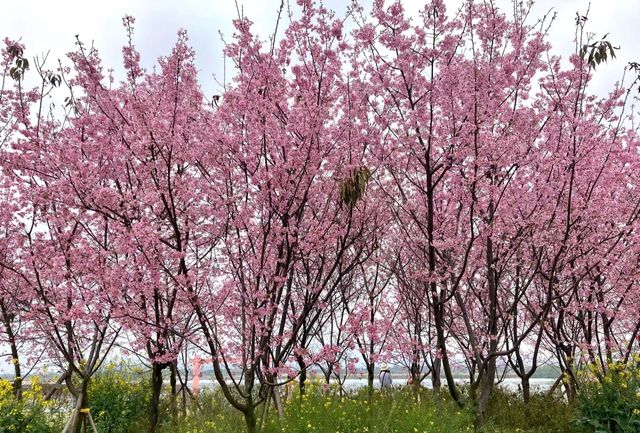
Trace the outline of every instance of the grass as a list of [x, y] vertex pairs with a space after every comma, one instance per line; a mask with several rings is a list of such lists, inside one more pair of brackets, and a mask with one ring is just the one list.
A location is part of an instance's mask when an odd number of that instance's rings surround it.
[[[375, 392], [371, 395], [365, 389], [343, 396], [334, 391], [325, 396], [320, 385], [310, 383], [304, 396], [295, 395], [284, 402], [284, 413], [281, 418], [272, 406], [264, 426], [264, 433], [466, 433], [474, 431], [472, 411], [459, 409], [445, 390], [439, 393], [426, 389], [399, 388], [387, 393]], [[142, 376], [132, 376], [113, 370], [108, 374], [96, 377], [90, 389], [90, 405], [100, 433], [137, 433], [148, 431], [147, 407], [149, 399], [149, 388], [147, 378]], [[560, 399], [534, 395], [528, 405], [523, 404], [521, 396], [496, 389], [492, 399], [483, 433], [572, 433], [577, 410]], [[181, 400], [177, 405], [177, 410], [173, 411], [169, 402], [170, 396], [166, 395], [161, 403], [159, 433], [245, 433], [245, 424], [242, 415], [230, 406], [219, 391], [211, 391], [201, 393], [196, 401], [189, 401], [186, 416], [180, 416]], [[60, 425], [69, 415], [69, 407], [45, 405], [38, 396], [29, 397], [19, 403], [12, 398], [10, 384], [2, 382], [0, 391], [0, 432], [25, 433], [50, 433], [60, 430]], [[261, 415], [263, 406], [256, 411]]]
[[[473, 431], [471, 413], [459, 410], [451, 400], [428, 391], [416, 394], [410, 390], [398, 390], [383, 395], [378, 392], [371, 397], [364, 391], [341, 397], [337, 395], [325, 396], [312, 388], [301, 398], [297, 396], [285, 403], [284, 417], [280, 420], [272, 407], [265, 429], [265, 433], [401, 433], [409, 432], [430, 433], [468, 432]], [[243, 419], [238, 413], [228, 408], [215, 392], [201, 397], [202, 410], [193, 413], [179, 423], [168, 423], [161, 428], [161, 433], [244, 433]]]
[[[370, 396], [366, 390], [342, 397], [336, 394], [324, 396], [318, 387], [311, 387], [301, 399], [298, 395], [285, 403], [284, 416], [280, 419], [272, 407], [264, 429], [264, 433], [465, 433], [474, 431], [473, 424], [474, 415], [471, 411], [459, 409], [444, 390], [440, 395], [426, 388], [418, 393], [411, 389], [398, 389], [386, 394], [377, 392]], [[489, 433], [572, 433], [572, 422], [575, 410], [559, 399], [534, 396], [526, 407], [519, 396], [497, 390], [492, 401], [484, 432]], [[244, 422], [239, 413], [231, 409], [218, 393], [210, 392], [200, 397], [200, 410], [195, 411], [179, 422], [164, 424], [160, 433], [244, 433]]]
[[527, 405], [518, 395], [496, 388], [493, 392], [485, 427], [487, 433], [519, 432], [532, 433], [575, 433], [575, 428], [573, 422], [576, 416], [576, 409], [574, 405], [567, 404], [560, 396], [546, 396], [542, 394], [533, 394]]
[[472, 430], [472, 417], [469, 413], [459, 410], [450, 399], [428, 392], [415, 393], [408, 389], [385, 394], [375, 393], [370, 399], [366, 390], [347, 397], [324, 397], [317, 393], [311, 393], [290, 403], [287, 407], [284, 419], [280, 421], [272, 417], [269, 421], [270, 433], [280, 432], [303, 433], [309, 432], [356, 433], [387, 433], [416, 432], [425, 433], [464, 432]]

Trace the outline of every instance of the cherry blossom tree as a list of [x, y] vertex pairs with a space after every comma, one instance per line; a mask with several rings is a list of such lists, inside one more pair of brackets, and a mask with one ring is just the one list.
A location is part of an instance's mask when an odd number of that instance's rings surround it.
[[[23, 45], [6, 39], [2, 55], [0, 94], [0, 244], [0, 342], [7, 342], [14, 369], [14, 390], [20, 394], [26, 348], [57, 363], [76, 402], [65, 432], [79, 432], [88, 407], [87, 385], [116, 345], [151, 364], [150, 431], [158, 425], [164, 371], [169, 370], [172, 397], [177, 398], [178, 357], [193, 351], [210, 358], [216, 382], [228, 403], [243, 415], [249, 433], [265, 421], [271, 400], [280, 408], [279, 387], [297, 376], [302, 395], [309, 368], [320, 366], [327, 382], [364, 363], [371, 391], [377, 362], [392, 360], [405, 366], [416, 386], [429, 375], [438, 393], [443, 382], [458, 405], [474, 409], [481, 424], [504, 365], [520, 378], [525, 402], [531, 397], [530, 379], [540, 364], [553, 357], [560, 367], [568, 399], [578, 395], [577, 370], [593, 362], [604, 372], [613, 361], [628, 362], [640, 332], [638, 215], [639, 139], [629, 107], [638, 80], [632, 74], [601, 99], [590, 94], [589, 84], [599, 64], [616, 53], [610, 42], [588, 40], [583, 16], [577, 16], [576, 50], [566, 67], [546, 40], [546, 20], [528, 24], [529, 6], [517, 4], [509, 17], [490, 2], [466, 2], [458, 11], [447, 11], [442, 0], [430, 1], [411, 19], [400, 2], [374, 1], [370, 11], [354, 3], [343, 19], [310, 0], [299, 0], [296, 6], [282, 9], [268, 42], [252, 32], [250, 20], [240, 15], [224, 55], [233, 63], [234, 77], [210, 102], [203, 94], [186, 32], [180, 30], [174, 47], [152, 72], [144, 69], [134, 44], [133, 17], [123, 19], [129, 41], [123, 48], [124, 79], [118, 84], [95, 50], [78, 42], [69, 65], [47, 70], [43, 61], [28, 62]], [[453, 378], [454, 364], [467, 366], [470, 382], [469, 394], [462, 394]], [[66, 95], [61, 108], [47, 107], [48, 97]], [[36, 70], [36, 89], [26, 89], [30, 66]]]
[[[526, 25], [527, 8], [517, 5], [510, 20], [492, 4], [468, 2], [450, 19], [441, 1], [426, 4], [416, 24], [406, 16], [401, 3], [374, 2], [372, 20], [361, 15], [355, 36], [359, 43], [355, 60], [361, 81], [369, 85], [371, 113], [379, 129], [379, 156], [386, 173], [378, 178], [406, 244], [407, 260], [416, 260], [423, 273], [414, 272], [414, 279], [431, 297], [432, 320], [436, 330], [438, 351], [449, 390], [458, 404], [465, 404], [454, 383], [449, 362], [450, 351], [463, 354], [472, 373], [471, 397], [481, 420], [495, 382], [497, 358], [508, 356], [536, 329], [541, 337], [540, 325], [554, 316], [553, 307], [560, 276], [571, 263], [585, 273], [588, 267], [577, 261], [587, 238], [578, 235], [581, 221], [591, 233], [602, 233], [587, 216], [598, 184], [610, 195], [615, 184], [629, 189], [633, 183], [616, 164], [628, 164], [629, 153], [635, 153], [635, 136], [624, 131], [620, 124], [607, 128], [619, 120], [621, 88], [599, 104], [584, 92], [591, 71], [586, 56], [573, 55], [571, 69], [561, 70], [558, 58], [549, 55], [541, 23], [537, 28]], [[509, 347], [505, 346], [504, 333], [511, 328], [524, 291], [511, 287], [519, 271], [528, 288], [539, 289], [538, 308], [531, 311]], [[603, 139], [611, 149], [597, 165], [587, 156]], [[604, 172], [621, 174], [619, 181], [608, 183]], [[578, 178], [577, 163], [584, 164], [586, 176]], [[601, 245], [605, 238], [589, 238], [589, 245]], [[547, 286], [529, 283], [533, 277], [545, 280]], [[454, 335], [456, 344], [447, 344], [447, 333]], [[542, 240], [531, 245], [524, 241], [531, 238]], [[607, 208], [609, 224], [616, 219]], [[556, 338], [555, 347], [562, 347], [561, 338]]]
[[[218, 150], [207, 155], [218, 172], [205, 174], [224, 212], [215, 279], [210, 280], [206, 293], [197, 293], [188, 282], [186, 289], [202, 330], [218, 384], [230, 404], [243, 413], [249, 432], [256, 429], [256, 407], [277, 391], [277, 374], [286, 370], [289, 357], [298, 351], [304, 329], [313, 329], [320, 316], [317, 306], [329, 301], [344, 275], [361, 262], [369, 250], [367, 220], [372, 211], [366, 203], [367, 147], [349, 113], [350, 104], [356, 104], [343, 71], [344, 60], [339, 52], [349, 47], [342, 40], [342, 23], [326, 10], [309, 2], [301, 2], [301, 18], [291, 22], [279, 44], [275, 39], [266, 48], [250, 31], [250, 22], [243, 18], [236, 21], [235, 41], [227, 45], [226, 54], [234, 63], [239, 73], [226, 91], [214, 118], [218, 125], [212, 144]], [[231, 373], [239, 370], [239, 378]]]
[[155, 431], [164, 369], [170, 368], [172, 373], [172, 395], [176, 395], [176, 359], [184, 341], [193, 335], [192, 312], [185, 298], [183, 287], [190, 269], [197, 287], [200, 283], [198, 272], [201, 266], [205, 274], [217, 233], [210, 220], [215, 216], [203, 193], [202, 172], [208, 168], [199, 166], [198, 147], [205, 142], [208, 112], [202, 108], [205, 103], [197, 83], [192, 50], [188, 47], [186, 33], [180, 32], [172, 54], [159, 60], [160, 72], [146, 73], [140, 66], [140, 57], [133, 45], [133, 18], [125, 17], [124, 22], [130, 43], [122, 49], [127, 79], [120, 86], [110, 89], [101, 74], [101, 66], [94, 52], [87, 52], [82, 48], [72, 56], [78, 72], [77, 82], [84, 90], [83, 104], [85, 112], [77, 120], [69, 139], [81, 145], [87, 157], [76, 163], [70, 177], [76, 199], [85, 211], [100, 215], [108, 221], [116, 234], [112, 250], [125, 260], [122, 269], [123, 285], [131, 289], [122, 292], [114, 304], [117, 309], [117, 319], [133, 335], [132, 350], [144, 350], [152, 365], [151, 431]]

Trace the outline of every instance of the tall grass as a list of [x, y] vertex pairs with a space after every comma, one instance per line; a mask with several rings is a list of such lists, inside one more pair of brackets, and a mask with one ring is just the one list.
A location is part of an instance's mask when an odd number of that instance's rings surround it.
[[[303, 396], [295, 395], [284, 403], [284, 415], [281, 419], [273, 407], [270, 411], [264, 427], [264, 433], [465, 433], [474, 431], [472, 411], [459, 409], [444, 389], [440, 394], [427, 389], [398, 388], [386, 393], [376, 392], [371, 395], [365, 390], [342, 396], [336, 393], [325, 395], [320, 386], [307, 386], [307, 393]], [[482, 430], [487, 433], [573, 433], [572, 423], [575, 417], [575, 409], [558, 397], [547, 397], [540, 395], [533, 395], [529, 404], [525, 405], [520, 396], [497, 389], [492, 399], [486, 424]], [[177, 423], [165, 423], [161, 433], [244, 433], [243, 418], [226, 403], [220, 393], [211, 391], [202, 394], [194, 405], [188, 416]]]
[[[327, 393], [319, 384], [310, 384], [305, 395], [293, 395], [283, 402], [283, 417], [272, 406], [263, 424], [263, 433], [466, 433], [474, 431], [472, 410], [460, 410], [444, 390], [439, 393], [427, 389], [399, 388], [383, 393], [377, 391], [371, 394], [365, 389], [343, 396], [334, 390]], [[90, 389], [90, 407], [100, 433], [140, 433], [148, 431], [148, 408], [150, 389], [146, 375], [126, 373], [119, 369], [112, 369], [96, 377]], [[493, 395], [482, 431], [486, 433], [573, 433], [578, 412], [576, 408], [564, 402], [563, 398], [534, 395], [526, 406], [520, 396], [497, 389]], [[177, 403], [178, 410], [171, 410], [171, 395], [163, 395], [159, 433], [245, 433], [245, 423], [240, 413], [232, 408], [218, 390], [209, 390], [186, 402], [186, 412], [181, 412], [182, 402]], [[62, 421], [68, 418], [70, 407], [43, 402], [36, 385], [24, 401], [14, 401], [10, 391], [10, 383], [0, 383], [0, 429], [0, 433], [8, 432], [51, 433], [59, 430]], [[33, 420], [30, 427], [25, 422], [28, 416]]]
[[576, 415], [576, 410], [574, 405], [568, 403], [559, 395], [532, 394], [529, 402], [525, 404], [518, 394], [497, 388], [493, 391], [489, 408], [489, 412], [484, 429], [487, 433], [499, 432], [554, 433], [575, 433], [574, 423]]

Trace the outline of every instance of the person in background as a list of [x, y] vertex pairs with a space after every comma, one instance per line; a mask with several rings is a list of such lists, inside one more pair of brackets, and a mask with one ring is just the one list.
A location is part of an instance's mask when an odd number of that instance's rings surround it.
[[386, 363], [382, 363], [379, 375], [380, 386], [382, 390], [386, 390], [391, 388], [392, 386], [392, 379], [390, 371], [388, 366]]

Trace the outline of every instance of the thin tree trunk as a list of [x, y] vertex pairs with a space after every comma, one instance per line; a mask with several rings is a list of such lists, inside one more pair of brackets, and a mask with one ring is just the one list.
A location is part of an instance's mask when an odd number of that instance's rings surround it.
[[277, 408], [279, 418], [282, 419], [284, 416], [284, 412], [281, 400], [279, 389], [279, 387], [274, 387], [272, 391], [273, 399], [275, 404], [276, 410]]
[[305, 394], [306, 390], [306, 386], [307, 372], [306, 365], [302, 356], [297, 356], [297, 361], [299, 365], [300, 372], [299, 379], [299, 389], [300, 397], [301, 397]]
[[172, 416], [174, 422], [177, 422], [178, 414], [177, 399], [178, 401], [177, 376], [177, 359], [170, 363], [170, 379], [171, 397], [170, 408]]
[[545, 397], [551, 397], [557, 388], [560, 383], [562, 383], [562, 377], [563, 379], [562, 373], [556, 380], [554, 383], [545, 394]]
[[[489, 302], [489, 309], [488, 326], [487, 331], [490, 339], [488, 356], [490, 357], [482, 366], [485, 370], [482, 374], [482, 379], [480, 382], [480, 391], [477, 402], [477, 406], [480, 424], [484, 424], [485, 417], [495, 380], [496, 372], [496, 357], [491, 355], [497, 351], [497, 297], [498, 283], [494, 266], [493, 242], [491, 237], [488, 237], [486, 243], [486, 256], [487, 282]], [[494, 216], [494, 207], [493, 202], [489, 202], [489, 224], [492, 225]], [[491, 168], [491, 175], [493, 176], [494, 167]]]
[[73, 412], [62, 433], [81, 433], [83, 427], [88, 420], [82, 410], [88, 410], [88, 379], [85, 379], [78, 390], [73, 410]]
[[442, 312], [442, 307], [436, 297], [434, 300], [434, 324], [436, 328], [437, 340], [437, 346], [441, 357], [442, 365], [450, 395], [460, 408], [464, 408], [464, 401], [454, 380], [452, 371], [450, 365], [446, 345], [446, 340], [444, 330], [444, 320]]
[[482, 376], [482, 380], [480, 382], [480, 390], [477, 402], [478, 414], [480, 418], [480, 423], [484, 424], [486, 413], [495, 381], [496, 371], [496, 358], [492, 356], [487, 365], [486, 370]]
[[22, 395], [22, 383], [21, 368], [15, 336], [12, 325], [12, 319], [9, 314], [3, 301], [0, 299], [0, 313], [2, 314], [2, 318], [9, 345], [12, 358], [12, 363], [14, 368], [13, 393], [17, 399], [21, 399]]
[[150, 424], [149, 427], [151, 433], [156, 433], [159, 417], [159, 407], [161, 391], [162, 389], [163, 379], [162, 375], [163, 365], [156, 363], [152, 363], [152, 369], [151, 384], [152, 392], [150, 404], [149, 419]]
[[49, 389], [43, 398], [46, 402], [47, 401], [54, 397], [58, 391], [62, 388], [62, 383], [65, 382], [66, 378], [69, 373], [65, 371]]
[[523, 399], [524, 403], [527, 404], [529, 403], [530, 399], [531, 392], [530, 387], [530, 380], [529, 378], [526, 374], [521, 380]]
[[247, 429], [247, 433], [257, 433], [257, 422], [255, 412], [255, 408], [249, 405], [243, 413]]
[[438, 356], [433, 362], [432, 366], [431, 375], [432, 386], [435, 391], [439, 392], [441, 388], [441, 360]]
[[262, 415], [260, 423], [260, 430], [259, 428], [260, 433], [263, 433], [267, 418], [268, 418], [268, 414], [270, 405], [270, 398], [271, 394], [273, 391], [273, 387], [269, 386], [267, 390], [267, 395], [265, 400], [265, 404]]

